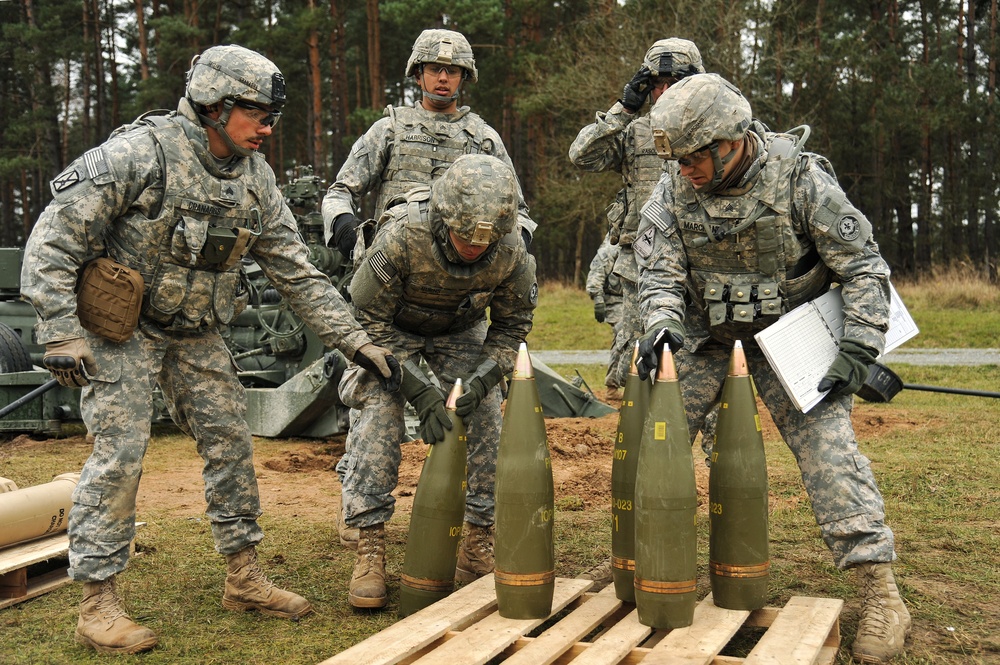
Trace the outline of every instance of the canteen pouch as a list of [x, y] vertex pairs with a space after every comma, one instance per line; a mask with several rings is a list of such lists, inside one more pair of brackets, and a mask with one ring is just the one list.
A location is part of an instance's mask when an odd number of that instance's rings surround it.
[[100, 257], [86, 264], [83, 269], [77, 291], [77, 315], [83, 329], [117, 343], [122, 343], [130, 338], [138, 324], [138, 318], [143, 296], [144, 286], [143, 278], [139, 272], [115, 261], [108, 257]]

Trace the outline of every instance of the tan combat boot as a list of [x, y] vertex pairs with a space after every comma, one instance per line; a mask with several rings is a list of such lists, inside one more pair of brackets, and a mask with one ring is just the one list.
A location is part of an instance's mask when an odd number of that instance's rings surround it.
[[113, 576], [101, 582], [86, 582], [83, 586], [83, 599], [80, 605], [80, 614], [75, 636], [77, 642], [103, 653], [115, 653], [134, 654], [152, 649], [157, 643], [158, 639], [153, 631], [133, 622], [125, 611], [117, 588], [116, 577]]
[[889, 563], [865, 563], [855, 568], [861, 595], [861, 615], [855, 641], [852, 646], [852, 655], [855, 662], [870, 664], [885, 664], [903, 651], [905, 639], [911, 625], [910, 615], [901, 598]]
[[355, 527], [351, 527], [346, 524], [346, 514], [342, 505], [340, 512], [337, 526], [339, 538], [342, 545], [349, 549], [356, 550], [358, 546], [359, 533], [359, 529]]
[[613, 581], [613, 571], [611, 558], [610, 557], [602, 562], [590, 568], [577, 576], [578, 579], [584, 579], [593, 580], [594, 584], [590, 589], [591, 593], [601, 590]]
[[349, 602], [353, 607], [370, 609], [385, 607], [387, 600], [385, 562], [385, 543], [384, 524], [379, 524], [360, 528], [357, 549], [357, 555], [349, 587]]
[[279, 588], [266, 577], [259, 564], [255, 547], [250, 546], [234, 554], [227, 555], [227, 574], [222, 605], [225, 609], [235, 611], [257, 610], [266, 615], [284, 618], [297, 619], [310, 613], [313, 609], [306, 599], [294, 593]]
[[494, 554], [494, 525], [484, 527], [465, 522], [465, 534], [461, 544], [458, 556], [456, 570], [456, 580], [464, 583], [469, 582], [493, 572], [495, 563]]

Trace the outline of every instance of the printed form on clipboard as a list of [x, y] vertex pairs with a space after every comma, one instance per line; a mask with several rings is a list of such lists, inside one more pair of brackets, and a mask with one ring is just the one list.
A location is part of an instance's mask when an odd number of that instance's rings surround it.
[[[837, 355], [839, 341], [843, 334], [844, 317], [841, 290], [839, 285], [814, 300], [806, 303], [781, 316], [775, 323], [755, 335], [755, 339], [768, 360], [795, 406], [805, 414], [827, 394], [816, 389]], [[918, 334], [919, 330], [894, 287], [890, 284], [891, 295], [889, 328], [886, 334], [885, 354], [891, 351]]]

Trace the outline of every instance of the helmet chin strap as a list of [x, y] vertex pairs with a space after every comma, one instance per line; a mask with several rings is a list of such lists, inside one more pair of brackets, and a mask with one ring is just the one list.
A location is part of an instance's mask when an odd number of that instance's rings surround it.
[[218, 133], [229, 150], [236, 155], [243, 157], [250, 157], [254, 152], [254, 150], [239, 146], [234, 142], [225, 129], [225, 126], [228, 122], [234, 105], [234, 101], [226, 98], [223, 102], [223, 110], [218, 119], [214, 120], [206, 115], [199, 113], [198, 116], [202, 123], [214, 129]]
[[732, 150], [723, 158], [719, 158], [719, 147], [717, 142], [713, 142], [709, 147], [713, 162], [713, 177], [711, 181], [703, 191], [709, 191], [721, 184], [723, 179], [725, 165], [729, 163], [736, 155], [736, 150]]
[[[421, 89], [423, 97], [440, 103], [444, 106], [448, 106], [457, 99], [460, 95], [467, 73], [463, 70], [462, 78], [454, 94], [450, 96], [439, 95], [428, 91], [424, 89], [422, 79], [421, 82]], [[421, 65], [421, 80], [423, 73], [423, 65]]]

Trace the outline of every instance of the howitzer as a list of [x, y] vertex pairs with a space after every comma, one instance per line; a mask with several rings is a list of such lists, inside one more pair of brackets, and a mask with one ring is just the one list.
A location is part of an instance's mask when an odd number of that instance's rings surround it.
[[884, 403], [888, 402], [903, 389], [983, 397], [1000, 398], [1000, 392], [934, 386], [904, 383], [901, 378], [886, 366], [879, 363], [875, 363], [870, 366], [868, 377], [857, 395], [868, 402]]

